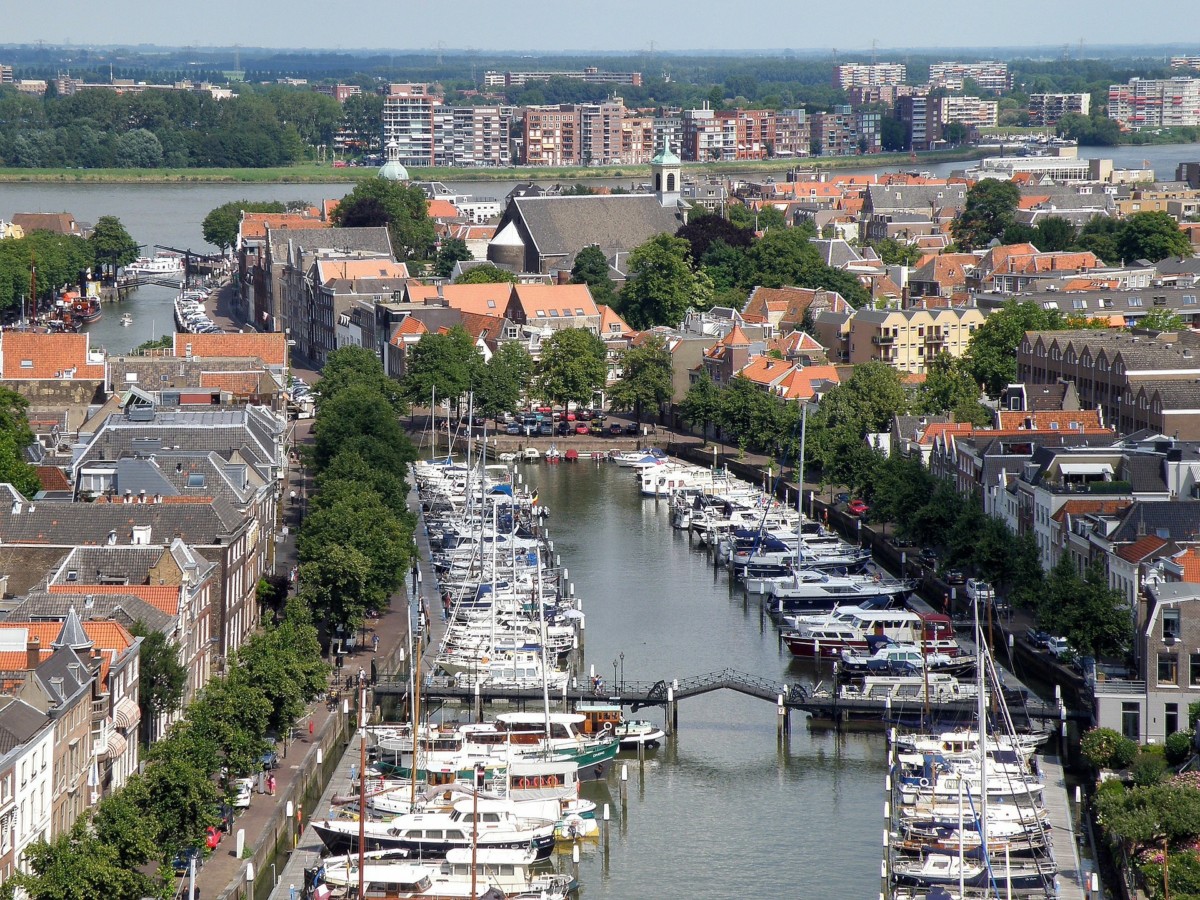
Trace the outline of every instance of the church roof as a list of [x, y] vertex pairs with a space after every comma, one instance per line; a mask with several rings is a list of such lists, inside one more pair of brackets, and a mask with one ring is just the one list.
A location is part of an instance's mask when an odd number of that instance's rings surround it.
[[676, 166], [681, 165], [681, 160], [671, 149], [669, 145], [664, 145], [655, 155], [651, 160], [651, 166], [657, 166], [661, 165]]
[[[652, 194], [629, 195], [557, 196], [514, 198], [506, 215], [511, 220], [520, 216], [541, 258], [569, 260], [583, 247], [595, 244], [609, 257], [616, 251], [630, 251], [659, 233], [674, 234], [686, 220], [684, 205], [664, 205]], [[505, 228], [497, 235], [505, 238]]]

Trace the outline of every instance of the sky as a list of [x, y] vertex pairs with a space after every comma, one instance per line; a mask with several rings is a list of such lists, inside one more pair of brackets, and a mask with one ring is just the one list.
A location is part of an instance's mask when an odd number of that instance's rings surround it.
[[445, 48], [514, 51], [650, 51], [763, 49], [869, 51], [874, 39], [881, 49], [1036, 47], [1060, 48], [1065, 44], [1194, 44], [1200, 51], [1200, 19], [1191, 0], [1149, 0], [1134, 6], [1109, 0], [1082, 3], [1059, 0], [1007, 0], [985, 4], [943, 0], [856, 0], [852, 3], [773, 0], [474, 0], [205, 0], [188, 4], [177, 0], [58, 0], [51, 11], [40, 4], [6, 0], [0, 44], [30, 43], [103, 45], [232, 46], [322, 49], [435, 49], [440, 41]]

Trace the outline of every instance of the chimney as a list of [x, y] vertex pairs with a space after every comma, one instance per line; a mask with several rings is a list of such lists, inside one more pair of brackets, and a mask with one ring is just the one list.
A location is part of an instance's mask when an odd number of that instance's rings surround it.
[[40, 638], [35, 637], [28, 641], [26, 650], [27, 656], [26, 667], [31, 670], [36, 669], [40, 660]]

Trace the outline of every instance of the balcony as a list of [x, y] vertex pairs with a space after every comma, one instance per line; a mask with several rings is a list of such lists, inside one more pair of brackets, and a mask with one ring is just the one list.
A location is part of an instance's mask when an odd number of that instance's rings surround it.
[[890, 346], [894, 345], [896, 338], [892, 335], [880, 334], [872, 337], [872, 343], [877, 346]]
[[932, 330], [926, 333], [925, 342], [928, 345], [941, 345], [945, 343], [947, 339], [947, 337], [945, 333], [939, 330], [935, 331]]

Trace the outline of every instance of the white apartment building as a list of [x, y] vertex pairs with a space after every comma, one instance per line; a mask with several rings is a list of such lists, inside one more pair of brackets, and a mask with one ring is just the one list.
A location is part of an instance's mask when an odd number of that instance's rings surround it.
[[995, 61], [985, 61], [970, 63], [949, 61], [930, 64], [929, 79], [931, 86], [949, 86], [956, 83], [960, 86], [963, 80], [971, 78], [981, 89], [998, 93], [1009, 90], [1011, 86], [1011, 77], [1007, 63]]
[[833, 82], [838, 88], [847, 89], [854, 87], [867, 87], [904, 84], [907, 76], [907, 70], [905, 64], [891, 63], [846, 63], [835, 66]]
[[955, 122], [971, 127], [982, 128], [996, 127], [998, 116], [998, 102], [969, 96], [947, 96], [939, 99], [940, 111], [939, 119], [943, 126]]
[[1110, 85], [1108, 100], [1108, 116], [1118, 122], [1123, 129], [1138, 130], [1145, 128], [1200, 126], [1200, 79], [1177, 77], [1168, 79], [1132, 79], [1125, 85]]

